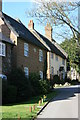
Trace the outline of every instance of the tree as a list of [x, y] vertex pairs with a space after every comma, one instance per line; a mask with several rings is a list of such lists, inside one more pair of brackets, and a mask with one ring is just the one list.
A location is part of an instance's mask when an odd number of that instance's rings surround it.
[[[78, 28], [79, 26], [77, 25], [78, 19], [78, 13], [76, 18], [75, 16], [76, 15], [72, 13], [76, 10], [78, 11], [78, 9], [80, 6], [80, 2], [62, 2], [64, 3], [60, 2], [53, 2], [53, 0], [45, 1], [47, 0], [38, 0], [38, 1], [36, 6], [38, 7], [35, 7], [35, 5], [31, 11], [28, 11], [28, 15], [33, 16], [31, 17], [36, 17], [36, 20], [37, 18], [40, 22], [44, 23], [45, 22], [50, 22], [52, 25], [53, 27], [53, 25], [58, 26], [64, 26], [69, 28], [67, 30], [69, 29], [72, 33], [74, 38], [75, 38], [75, 40], [79, 42], [78, 36], [80, 35], [79, 28]], [[70, 32], [69, 31], [65, 31], [64, 29], [64, 34], [67, 34], [67, 36]], [[56, 34], [60, 35], [58, 31], [58, 33]], [[61, 34], [62, 37], [64, 35], [62, 34]], [[36, 1], [37, 1], [37, 0], [34, 0]]]
[[77, 72], [79, 72], [80, 74], [80, 49], [77, 45], [77, 44], [74, 39], [74, 38], [69, 39], [71, 40], [66, 39], [65, 41], [60, 44], [60, 45], [68, 54], [68, 61], [71, 67], [72, 66], [74, 68], [76, 68]]

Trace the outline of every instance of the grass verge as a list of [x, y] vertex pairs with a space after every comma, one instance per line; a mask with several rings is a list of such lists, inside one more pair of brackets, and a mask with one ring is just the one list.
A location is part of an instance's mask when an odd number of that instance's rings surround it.
[[[3, 119], [1, 120], [12, 120], [10, 119], [15, 118], [17, 120], [21, 119], [21, 120], [26, 118], [26, 120], [32, 120], [32, 118], [36, 117], [38, 112], [40, 111], [41, 107], [45, 105], [49, 100], [57, 95], [57, 92], [55, 91], [51, 92], [50, 93], [45, 95], [46, 97], [46, 98], [43, 102], [42, 101], [40, 105], [39, 103], [39, 99], [40, 101], [42, 97], [43, 99], [43, 95], [42, 95], [35, 97], [34, 97], [26, 102], [19, 103], [15, 104], [13, 104], [2, 106], [2, 113]], [[35, 111], [33, 107], [33, 106], [35, 105]], [[32, 111], [30, 113], [30, 111], [32, 107]]]

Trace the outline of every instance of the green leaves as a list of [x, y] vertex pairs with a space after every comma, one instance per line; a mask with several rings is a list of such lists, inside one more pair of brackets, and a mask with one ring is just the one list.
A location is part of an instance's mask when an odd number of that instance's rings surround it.
[[80, 72], [80, 49], [77, 45], [76, 40], [75, 42], [74, 38], [72, 38], [69, 40], [67, 39], [59, 45], [68, 53], [68, 57], [70, 65], [71, 66], [74, 68], [76, 68], [77, 71]]

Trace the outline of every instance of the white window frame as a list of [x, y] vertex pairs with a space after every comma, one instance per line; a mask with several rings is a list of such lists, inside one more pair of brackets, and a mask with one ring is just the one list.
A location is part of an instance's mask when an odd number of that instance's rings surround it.
[[39, 50], [39, 61], [42, 62], [43, 60], [43, 52], [40, 48]]
[[4, 43], [0, 42], [0, 56], [6, 56], [6, 48], [5, 50], [6, 46]]
[[29, 76], [29, 71], [28, 67], [24, 67], [25, 76], [28, 78]]
[[24, 56], [28, 57], [29, 53], [29, 47], [28, 43], [24, 43]]
[[43, 71], [39, 71], [40, 78], [43, 79]]

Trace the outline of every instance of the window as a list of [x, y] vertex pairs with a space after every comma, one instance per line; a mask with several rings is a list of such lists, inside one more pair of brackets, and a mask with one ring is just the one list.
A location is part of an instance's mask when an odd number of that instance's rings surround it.
[[40, 78], [43, 79], [43, 72], [41, 71], [38, 73], [40, 74]]
[[58, 61], [58, 56], [56, 54], [56, 61]]
[[39, 60], [40, 62], [43, 61], [43, 51], [41, 50], [39, 50]]
[[29, 69], [26, 67], [24, 67], [25, 76], [28, 77], [29, 75]]
[[54, 75], [54, 68], [52, 66], [52, 69], [51, 74]]
[[0, 42], [0, 56], [5, 56], [5, 44]]
[[35, 47], [34, 50], [35, 53], [37, 51]]
[[66, 60], [62, 59], [62, 64], [65, 65], [65, 61]]
[[51, 53], [51, 57], [53, 60], [53, 53]]
[[28, 56], [29, 50], [28, 44], [26, 43], [24, 43], [24, 56]]

